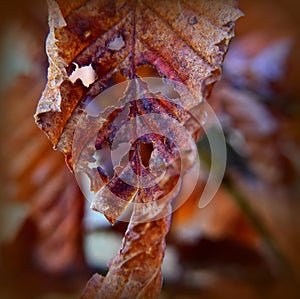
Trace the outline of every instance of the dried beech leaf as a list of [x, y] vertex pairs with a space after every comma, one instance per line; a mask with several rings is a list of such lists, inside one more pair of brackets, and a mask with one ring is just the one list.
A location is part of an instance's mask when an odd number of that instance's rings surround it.
[[[172, 1], [164, 1], [158, 6], [149, 1], [103, 1], [71, 2], [74, 9], [68, 9], [67, 1], [56, 2], [52, 0], [49, 4], [49, 19], [50, 31], [47, 41], [47, 52], [49, 59], [48, 82], [37, 109], [36, 122], [45, 131], [55, 147], [64, 152], [70, 168], [74, 170], [75, 161], [72, 156], [74, 130], [78, 128], [78, 122], [84, 111], [85, 104], [111, 85], [111, 81], [119, 73], [126, 79], [137, 78], [140, 65], [149, 65], [158, 71], [159, 75], [182, 83], [192, 90], [194, 97], [184, 98], [183, 107], [188, 110], [197, 106], [209, 90], [209, 86], [219, 78], [222, 62], [229, 42], [233, 35], [233, 23], [241, 14], [234, 1], [201, 1], [197, 2], [189, 1], [178, 2], [176, 6]], [[80, 67], [91, 65], [97, 75], [95, 81], [86, 88], [80, 79], [73, 84], [68, 77], [74, 69], [74, 63]], [[98, 174], [88, 174], [89, 178], [98, 175], [106, 182], [110, 190], [125, 190], [125, 200], [129, 202], [137, 193], [137, 189], [119, 185], [118, 177], [108, 181], [108, 176], [98, 167]], [[157, 101], [147, 103], [147, 108], [136, 109], [133, 104], [128, 108], [135, 111], [127, 119], [153, 111], [160, 114], [162, 109], [169, 113], [168, 109], [172, 109], [174, 117], [179, 114], [178, 107], [164, 107], [163, 99], [158, 104]], [[106, 216], [113, 221], [126, 208], [119, 204], [112, 207], [104, 203], [108, 193], [103, 193], [98, 201], [101, 205], [94, 203], [93, 208], [102, 212], [107, 211]], [[105, 123], [98, 126], [99, 132], [105, 140], [111, 140], [109, 122], [115, 119], [115, 114], [122, 113], [116, 109], [112, 114], [112, 120], [108, 114], [103, 118]], [[90, 125], [87, 121], [83, 126], [83, 131], [89, 132]], [[128, 93], [128, 97], [136, 97]]]
[[[84, 102], [87, 98], [94, 97], [110, 85], [109, 79], [119, 72], [126, 78], [135, 78], [137, 74], [137, 67], [143, 64], [149, 64], [158, 70], [160, 75], [172, 79], [182, 82], [195, 91], [200, 102], [208, 90], [208, 86], [220, 78], [221, 65], [230, 40], [233, 36], [234, 21], [241, 16], [241, 12], [236, 7], [236, 1], [179, 1], [175, 4], [171, 1], [162, 1], [159, 5], [152, 1], [101, 1], [97, 0], [83, 1], [59, 1], [49, 0], [49, 21], [50, 31], [47, 40], [47, 52], [49, 59], [48, 80], [47, 85], [40, 100], [35, 117], [37, 124], [44, 130], [55, 147], [65, 152], [71, 165], [71, 157], [72, 135], [80, 107], [79, 103]], [[87, 88], [79, 80], [72, 84], [68, 77], [72, 72], [73, 62], [81, 67], [91, 64], [96, 73], [97, 80]], [[124, 44], [121, 48], [110, 48], [114, 40], [121, 37]]]
[[[83, 1], [49, 0], [49, 21], [50, 31], [47, 41], [47, 52], [49, 59], [48, 82], [38, 105], [35, 117], [37, 124], [47, 135], [55, 147], [65, 153], [68, 165], [74, 172], [76, 167], [84, 169], [88, 164], [96, 161], [90, 161], [92, 150], [101, 150], [106, 146], [112, 149], [115, 130], [120, 128], [123, 120], [128, 121], [151, 112], [164, 117], [169, 116], [182, 124], [196, 140], [200, 126], [193, 124], [193, 118], [186, 112], [193, 108], [199, 111], [201, 102], [209, 93], [213, 83], [220, 78], [223, 59], [233, 34], [234, 21], [242, 15], [235, 1], [208, 0], [202, 1], [148, 1], [97, 0]], [[164, 239], [169, 227], [169, 216], [151, 222], [139, 223], [141, 211], [135, 204], [130, 223], [119, 254], [111, 261], [109, 271], [105, 279], [94, 277], [88, 286], [82, 298], [157, 298], [161, 287], [161, 265], [165, 246]], [[113, 222], [124, 210], [123, 202], [146, 203], [157, 202], [161, 195], [166, 195], [174, 185], [180, 186], [180, 173], [177, 160], [184, 159], [183, 170], [187, 171], [193, 165], [190, 147], [186, 146], [183, 157], [178, 155], [168, 140], [152, 134], [151, 139], [153, 149], [148, 166], [143, 165], [143, 155], [139, 150], [143, 143], [148, 143], [147, 136], [133, 144], [129, 153], [129, 162], [134, 173], [141, 177], [151, 168], [160, 170], [155, 154], [159, 152], [163, 156], [167, 169], [163, 182], [150, 188], [141, 188], [140, 184], [124, 184], [119, 175], [124, 168], [121, 161], [119, 167], [114, 167], [112, 175], [100, 166], [87, 173], [90, 179], [94, 176], [101, 178], [104, 185], [100, 185], [91, 181], [91, 190], [99, 191], [99, 198], [92, 203], [93, 208], [102, 212]], [[143, 71], [143, 67], [157, 71], [158, 76], [181, 83], [191, 91], [193, 96], [182, 97], [180, 105], [171, 104], [163, 93], [152, 95], [149, 87], [149, 93], [139, 101], [137, 95], [145, 81], [137, 79]], [[96, 122], [85, 110], [89, 102], [111, 86], [121, 81], [133, 79], [123, 94], [107, 103], [100, 113], [100, 121]], [[74, 82], [76, 68], [88, 67], [96, 76], [86, 87], [81, 77]], [[170, 204], [177, 191], [176, 187], [168, 199], [163, 201], [159, 209], [164, 216], [172, 213]], [[79, 134], [82, 139], [75, 147], [72, 140], [80, 127]], [[122, 205], [110, 199], [111, 192], [122, 199]], [[152, 120], [143, 124], [155, 130], [156, 122]], [[126, 115], [119, 122], [119, 127], [113, 125], [119, 115]], [[92, 134], [95, 129], [97, 136], [96, 142], [90, 144]], [[186, 144], [184, 136], [180, 136], [182, 147]], [[77, 162], [79, 157], [84, 158], [84, 163]], [[129, 174], [125, 173], [127, 179], [131, 179]], [[125, 131], [123, 136], [131, 134]], [[83, 118], [86, 122], [80, 123]]]

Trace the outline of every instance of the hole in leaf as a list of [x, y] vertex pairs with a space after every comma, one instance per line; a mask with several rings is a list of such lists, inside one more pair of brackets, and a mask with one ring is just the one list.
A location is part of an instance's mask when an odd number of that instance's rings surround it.
[[123, 82], [127, 80], [126, 76], [122, 75], [122, 74], [119, 70], [119, 72], [114, 73], [108, 81], [108, 87], [110, 87], [119, 83]]
[[108, 49], [115, 51], [119, 51], [120, 50], [125, 46], [125, 42], [122, 36], [121, 35], [117, 35], [119, 36], [116, 36], [110, 41], [108, 45]]
[[164, 94], [167, 98], [172, 99], [176, 99], [180, 98], [180, 97], [179, 93], [172, 87], [173, 86], [167, 85], [164, 90]]
[[142, 78], [145, 77], [161, 77], [158, 72], [156, 68], [149, 64], [145, 64], [138, 66], [136, 72], [137, 75]]
[[223, 39], [222, 41], [216, 44], [216, 45], [219, 49], [220, 52], [225, 52], [228, 46], [228, 43], [226, 39]]
[[234, 26], [234, 22], [232, 21], [230, 21], [223, 25], [224, 28], [232, 28]]
[[91, 64], [87, 66], [85, 66], [79, 67], [78, 64], [77, 64], [73, 62], [73, 63], [75, 66], [75, 70], [73, 71], [69, 77], [69, 78], [73, 84], [78, 79], [80, 79], [82, 81], [83, 85], [84, 85], [87, 87], [94, 82], [96, 78], [96, 74]]
[[140, 142], [139, 145], [139, 150], [142, 164], [145, 168], [149, 167], [149, 163], [151, 155], [154, 149], [153, 144], [153, 143], [144, 142]]
[[192, 17], [191, 16], [188, 20], [188, 24], [190, 25], [194, 25], [198, 23], [198, 20], [196, 16]]
[[108, 179], [112, 179], [114, 175], [114, 168], [111, 159], [111, 150], [109, 145], [106, 141], [102, 146], [101, 150], [97, 150], [94, 155], [95, 160], [94, 165], [90, 165], [97, 168], [99, 173], [102, 177], [106, 176]]

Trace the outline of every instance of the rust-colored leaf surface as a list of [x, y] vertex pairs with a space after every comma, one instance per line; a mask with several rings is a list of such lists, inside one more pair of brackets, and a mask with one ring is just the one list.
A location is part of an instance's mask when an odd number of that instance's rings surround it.
[[163, 260], [165, 245], [164, 238], [169, 229], [170, 217], [159, 220], [146, 223], [135, 224], [131, 223], [128, 228], [123, 241], [122, 248], [117, 256], [110, 261], [109, 266], [110, 269], [105, 278], [95, 274], [89, 282], [81, 299], [102, 298], [158, 298], [162, 283], [162, 276], [160, 267]]
[[[49, 25], [50, 29], [46, 47], [49, 59], [48, 82], [38, 105], [35, 117], [36, 123], [48, 136], [55, 148], [64, 152], [68, 166], [75, 172], [77, 168], [84, 171], [87, 166], [94, 162], [91, 152], [106, 148], [112, 150], [116, 130], [123, 125], [122, 121], [130, 121], [138, 117], [154, 113], [181, 123], [194, 139], [198, 137], [200, 128], [189, 113], [193, 109], [200, 113], [202, 100], [208, 95], [214, 82], [219, 79], [223, 60], [233, 33], [234, 21], [242, 15], [235, 0], [175, 1], [166, 0], [157, 2], [145, 0], [137, 1], [73, 0], [49, 0]], [[166, 174], [161, 182], [148, 188], [142, 188], [140, 184], [125, 184], [118, 174], [122, 173], [128, 178], [123, 160], [111, 173], [100, 165], [85, 172], [91, 181], [90, 189], [99, 194], [92, 204], [92, 208], [101, 212], [112, 222], [126, 210], [128, 203], [152, 203], [168, 193], [172, 195], [160, 205], [159, 210], [163, 215], [169, 215], [171, 211], [171, 200], [177, 195], [181, 171], [187, 171], [192, 165], [191, 149], [183, 136], [178, 136], [180, 140], [179, 145], [184, 147], [184, 154], [179, 155], [169, 138], [162, 138], [155, 130], [157, 124], [153, 119], [144, 123], [145, 128], [152, 128], [155, 132], [132, 141], [128, 162], [135, 175], [140, 178], [148, 174], [149, 170], [161, 170], [155, 155], [159, 153], [163, 158]], [[162, 283], [160, 266], [164, 255], [164, 238], [169, 228], [170, 216], [156, 218], [151, 222], [143, 222], [138, 216], [142, 213], [136, 205], [119, 254], [112, 260], [106, 277], [94, 276], [86, 288], [83, 298], [157, 298]], [[187, 87], [191, 94], [181, 98], [180, 105], [173, 104], [163, 92], [154, 94], [150, 90], [141, 98], [137, 98], [137, 92], [146, 83], [141, 79], [145, 76], [160, 77], [177, 82]], [[102, 108], [99, 119], [88, 115], [85, 108], [100, 94], [115, 84], [132, 79], [123, 93], [108, 100]], [[88, 67], [93, 78], [84, 83], [84, 76], [78, 75], [79, 79], [74, 78], [76, 70]], [[122, 205], [111, 200], [111, 193], [121, 198]], [[76, 133], [82, 141], [73, 144]], [[178, 167], [178, 159], [184, 160], [183, 167]], [[177, 92], [180, 88], [175, 83], [173, 92]], [[93, 177], [98, 177], [102, 184], [93, 181]], [[91, 144], [92, 136], [96, 132], [97, 138]], [[120, 114], [124, 118], [117, 121]], [[153, 147], [149, 151], [149, 144]]]
[[[222, 62], [230, 40], [233, 36], [233, 26], [236, 19], [241, 16], [241, 12], [236, 8], [236, 1], [161, 1], [159, 5], [152, 1], [101, 1], [97, 0], [83, 1], [57, 1], [49, 0], [49, 22], [50, 30], [46, 46], [49, 59], [48, 83], [38, 105], [35, 117], [37, 123], [46, 133], [54, 146], [66, 153], [71, 164], [71, 137], [75, 120], [80, 110], [81, 105], [90, 97], [94, 97], [111, 85], [112, 78], [120, 72], [127, 79], [137, 78], [138, 67], [142, 65], [150, 65], [159, 71], [160, 76], [182, 82], [194, 90], [199, 96], [199, 102], [210, 85], [219, 79], [221, 71]], [[91, 64], [96, 73], [96, 79], [87, 89], [79, 79], [74, 84], [68, 79], [75, 66], [74, 62], [81, 67]], [[121, 38], [123, 43], [118, 47], [113, 47], [116, 38]]]

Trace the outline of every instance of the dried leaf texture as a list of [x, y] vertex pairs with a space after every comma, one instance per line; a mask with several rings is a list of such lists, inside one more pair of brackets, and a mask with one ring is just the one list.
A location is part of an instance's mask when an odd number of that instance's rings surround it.
[[95, 298], [158, 298], [162, 283], [162, 276], [160, 267], [164, 256], [165, 244], [164, 238], [169, 229], [170, 221], [170, 217], [146, 223], [130, 223], [123, 241], [122, 248], [116, 257], [112, 259], [109, 265], [110, 270], [104, 278], [96, 274], [90, 280], [81, 298], [82, 299]]
[[[109, 79], [119, 72], [127, 79], [136, 78], [138, 66], [148, 64], [157, 69], [160, 75], [182, 82], [196, 92], [199, 102], [208, 91], [208, 87], [219, 78], [221, 71], [221, 65], [230, 40], [233, 36], [233, 26], [236, 19], [241, 16], [241, 12], [237, 9], [235, 1], [179, 1], [175, 3], [171, 1], [162, 1], [159, 5], [151, 1], [100, 1], [92, 0], [85, 3], [69, 1], [55, 1], [49, 0], [49, 19], [50, 31], [47, 41], [47, 53], [49, 58], [48, 83], [38, 106], [35, 118], [37, 123], [46, 133], [55, 146], [67, 154], [71, 166], [71, 152], [73, 125], [80, 109], [78, 104], [85, 101], [89, 97], [94, 97], [110, 85]], [[96, 81], [86, 89], [79, 80], [73, 85], [68, 78], [74, 67], [73, 62], [81, 67], [91, 64], [96, 73]], [[116, 37], [122, 38], [123, 44], [118, 48], [110, 48]], [[70, 9], [68, 3], [73, 3]]]
[[[49, 59], [48, 82], [38, 105], [35, 117], [37, 124], [47, 135], [55, 147], [65, 153], [68, 166], [74, 171], [77, 161], [72, 155], [74, 133], [80, 118], [85, 113], [84, 108], [87, 103], [109, 87], [121, 80], [138, 78], [142, 66], [149, 66], [156, 70], [159, 76], [180, 82], [192, 90], [194, 97], [185, 99], [183, 106], [187, 110], [197, 107], [208, 94], [214, 82], [220, 78], [221, 66], [230, 40], [233, 36], [234, 21], [242, 15], [235, 1], [161, 1], [157, 3], [150, 1], [104, 1], [100, 0], [80, 1], [59, 1], [49, 0], [49, 20], [50, 30], [47, 42], [47, 52]], [[160, 270], [164, 249], [164, 238], [169, 226], [169, 217], [149, 223], [138, 223], [136, 207], [119, 255], [111, 263], [107, 277], [98, 279], [94, 277], [88, 286], [83, 297], [106, 298], [154, 298], [158, 296], [161, 285], [161, 274]], [[147, 195], [147, 190], [136, 190], [118, 182], [118, 169], [114, 169], [114, 175], [111, 180], [99, 167], [97, 176], [104, 178], [104, 183], [123, 197], [143, 202], [148, 202], [156, 198], [157, 188], [152, 188]], [[145, 102], [139, 107], [134, 93], [127, 113], [129, 118], [155, 111], [160, 114], [164, 108], [169, 113], [177, 116], [182, 114], [178, 107], [171, 107], [164, 104], [164, 98], [148, 101], [146, 110]], [[121, 110], [117, 108], [110, 114], [106, 114], [101, 124], [85, 123], [86, 133], [95, 126], [99, 132], [95, 147], [102, 148], [103, 140], [110, 140], [111, 130], [110, 123]], [[95, 81], [85, 87], [80, 79], [72, 83], [70, 78], [76, 66], [91, 66], [95, 73]], [[94, 204], [94, 208], [101, 211], [106, 210], [106, 217], [113, 222], [119, 208], [110, 201], [103, 210]], [[131, 161], [137, 173], [145, 170], [140, 165], [141, 157], [136, 148], [132, 153]], [[161, 192], [166, 192], [176, 176], [176, 167], [171, 168], [170, 175], [163, 185]], [[161, 210], [166, 212], [170, 211], [170, 199], [161, 206]], [[154, 138], [154, 146], [159, 148], [160, 144], [166, 146], [166, 142]], [[167, 161], [171, 164], [178, 159], [176, 155]], [[107, 194], [102, 194], [100, 202], [107, 200]], [[106, 107], [115, 106], [114, 101]]]

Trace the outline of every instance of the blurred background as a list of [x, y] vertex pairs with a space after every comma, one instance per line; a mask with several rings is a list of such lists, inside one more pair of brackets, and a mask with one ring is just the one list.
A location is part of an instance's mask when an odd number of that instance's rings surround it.
[[[239, 5], [245, 14], [236, 24], [236, 36], [232, 42], [224, 63], [222, 80], [216, 84], [209, 101], [215, 109], [222, 124], [226, 137], [228, 156], [226, 173], [221, 187], [212, 202], [203, 209], [198, 209], [198, 201], [205, 182], [200, 180], [189, 200], [173, 215], [173, 224], [167, 238], [167, 250], [163, 267], [164, 283], [161, 298], [204, 298], [213, 299], [300, 298], [300, 184], [299, 180], [300, 164], [299, 154], [300, 144], [300, 87], [299, 74], [300, 18], [298, 0], [258, 1], [240, 0]], [[36, 105], [45, 86], [48, 62], [45, 52], [45, 41], [48, 30], [46, 1], [17, 1], [1, 2], [0, 60], [0, 135], [1, 139], [0, 160], [0, 298], [45, 299], [78, 298], [89, 278], [96, 272], [105, 274], [107, 270], [106, 263], [117, 253], [127, 224], [119, 222], [113, 227], [99, 214], [91, 211], [77, 186], [75, 178], [66, 167], [62, 154], [53, 150], [51, 144], [34, 123], [33, 117]], [[207, 141], [204, 136], [198, 143], [199, 155], [205, 160], [208, 152]]]

